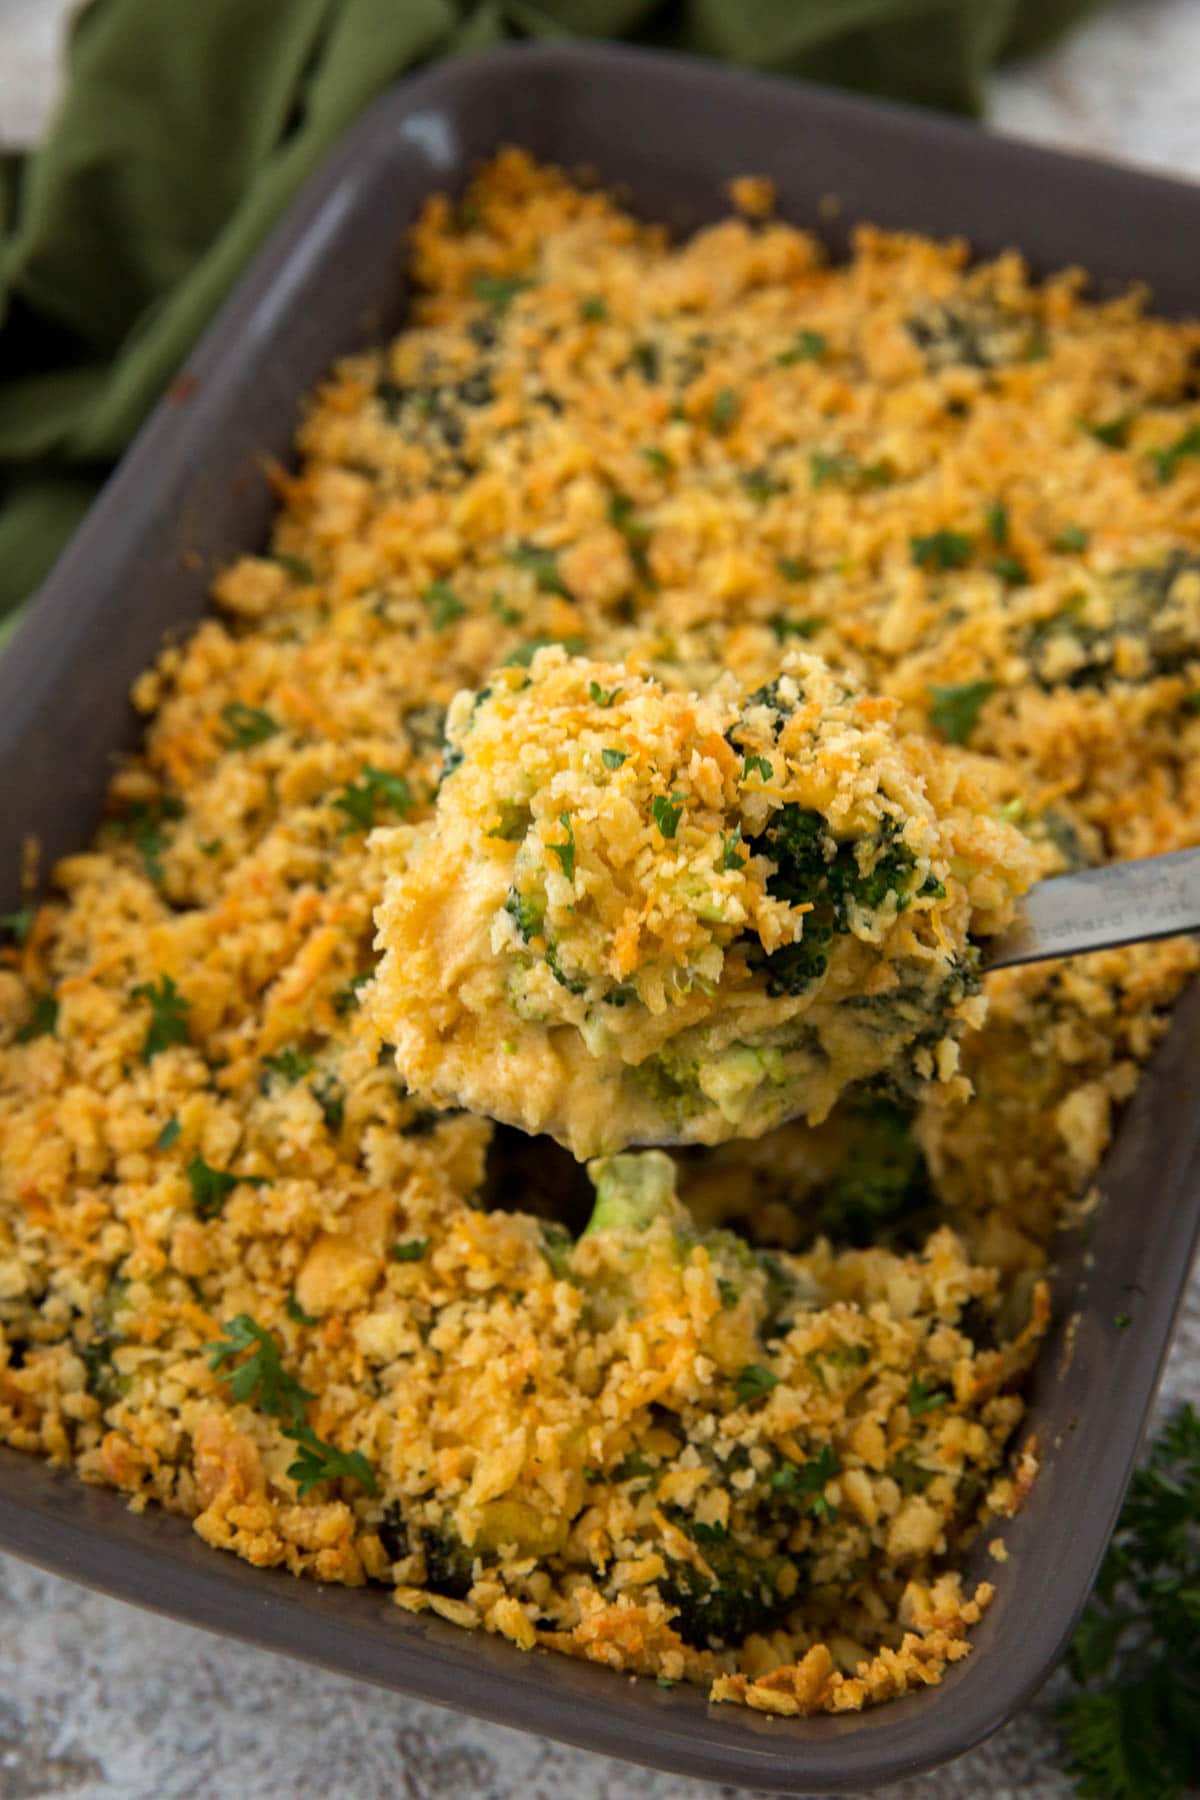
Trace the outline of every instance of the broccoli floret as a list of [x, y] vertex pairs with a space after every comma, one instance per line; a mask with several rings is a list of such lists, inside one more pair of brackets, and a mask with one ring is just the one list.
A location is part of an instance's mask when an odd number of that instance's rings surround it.
[[957, 365], [982, 369], [994, 369], [1016, 361], [1026, 361], [1045, 354], [1045, 336], [1041, 322], [1013, 312], [991, 299], [957, 298], [951, 301], [932, 302], [906, 320], [906, 330], [921, 352], [930, 371]]
[[766, 974], [768, 996], [800, 995], [825, 973], [829, 958], [829, 948], [834, 934], [831, 926], [812, 923], [811, 916], [806, 919], [803, 938], [772, 953], [766, 953], [758, 940], [751, 940], [747, 955], [748, 967]]
[[1047, 692], [1058, 686], [1101, 689], [1132, 678], [1118, 670], [1118, 644], [1132, 641], [1143, 647], [1144, 667], [1132, 680], [1146, 681], [1177, 673], [1200, 655], [1200, 645], [1193, 627], [1195, 585], [1200, 578], [1200, 557], [1177, 550], [1160, 564], [1116, 571], [1103, 582], [1095, 621], [1091, 615], [1092, 595], [1076, 594], [1054, 616], [1038, 621], [1026, 635], [1024, 650], [1035, 678]]
[[425, 1586], [435, 1592], [457, 1599], [465, 1598], [473, 1584], [474, 1553], [463, 1542], [448, 1523], [435, 1530], [426, 1529], [422, 1534], [421, 1541], [426, 1570]]
[[595, 1159], [587, 1165], [587, 1172], [596, 1189], [596, 1199], [592, 1214], [583, 1234], [584, 1238], [602, 1232], [615, 1232], [641, 1236], [660, 1218], [675, 1224], [687, 1217], [675, 1196], [676, 1168], [671, 1158], [659, 1150]]
[[735, 1543], [720, 1527], [709, 1527], [701, 1535], [694, 1526], [692, 1534], [702, 1557], [714, 1573], [711, 1581], [689, 1562], [672, 1562], [657, 1584], [661, 1599], [677, 1610], [673, 1626], [686, 1643], [697, 1649], [738, 1645], [750, 1634], [769, 1630], [796, 1605], [799, 1581], [792, 1582], [787, 1596], [780, 1592], [779, 1579], [785, 1568], [798, 1566], [782, 1555], [755, 1556]]
[[877, 911], [892, 892], [903, 907], [912, 887], [915, 857], [900, 837], [900, 824], [892, 814], [884, 816], [866, 859], [861, 857], [862, 840], [836, 841], [821, 813], [789, 803], [774, 814], [764, 833], [747, 841], [751, 853], [763, 855], [775, 863], [775, 871], [768, 879], [768, 893], [790, 905], [811, 903], [815, 909], [805, 922], [811, 950], [822, 932], [845, 932], [849, 929], [851, 906]]
[[539, 894], [524, 895], [514, 886], [509, 891], [505, 903], [504, 910], [513, 920], [523, 940], [528, 942], [542, 933], [545, 906], [544, 897]]
[[386, 1555], [392, 1563], [398, 1562], [409, 1554], [411, 1545], [407, 1524], [400, 1503], [393, 1501], [386, 1506], [376, 1531]]
[[870, 1109], [857, 1114], [853, 1125], [850, 1152], [845, 1166], [815, 1197], [817, 1225], [821, 1231], [838, 1241], [861, 1247], [891, 1239], [899, 1228], [910, 1223], [914, 1215], [933, 1203], [926, 1162], [912, 1132], [911, 1116], [899, 1107], [879, 1101]]

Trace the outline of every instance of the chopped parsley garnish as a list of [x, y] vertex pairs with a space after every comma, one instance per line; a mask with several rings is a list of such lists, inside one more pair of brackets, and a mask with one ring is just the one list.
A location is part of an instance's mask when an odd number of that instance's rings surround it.
[[566, 832], [566, 839], [564, 843], [548, 845], [549, 850], [558, 858], [565, 879], [569, 882], [573, 882], [575, 877], [575, 865], [576, 849], [573, 828], [569, 814], [565, 811], [558, 816], [558, 822]]
[[722, 850], [719, 868], [726, 871], [738, 870], [745, 866], [746, 859], [740, 852], [739, 847], [742, 841], [742, 827], [740, 821], [731, 833], [722, 835]]
[[495, 275], [480, 272], [473, 279], [473, 292], [475, 297], [490, 307], [495, 314], [501, 315], [507, 311], [518, 294], [533, 285], [527, 277]]
[[949, 741], [959, 745], [966, 744], [975, 729], [981, 709], [988, 698], [996, 691], [997, 683], [991, 679], [971, 683], [930, 686], [930, 722]]
[[709, 414], [710, 424], [715, 431], [722, 434], [728, 431], [734, 424], [741, 410], [741, 402], [737, 393], [733, 388], [726, 386], [718, 390], [711, 403]]
[[883, 459], [866, 465], [853, 455], [841, 453], [827, 453], [818, 451], [810, 454], [810, 480], [813, 488], [832, 485], [856, 489], [869, 489], [888, 485], [895, 479], [893, 467]]
[[[284, 1419], [296, 1427], [303, 1423], [305, 1404], [316, 1397], [284, 1369], [278, 1343], [272, 1333], [260, 1326], [250, 1315], [243, 1313], [224, 1323], [224, 1338], [205, 1345], [211, 1369], [219, 1372], [219, 1379], [228, 1384], [231, 1396], [236, 1401], [257, 1406], [270, 1416]], [[232, 1367], [223, 1367], [244, 1352], [249, 1352], [245, 1360]]]
[[359, 1006], [361, 997], [361, 989], [372, 979], [369, 971], [355, 976], [334, 992], [333, 999], [334, 1010], [340, 1018], [345, 1016]]
[[991, 569], [1007, 586], [1014, 587], [1027, 585], [1030, 579], [1028, 568], [1021, 559], [1010, 555], [993, 558], [990, 564]]
[[533, 575], [538, 591], [570, 599], [572, 595], [559, 574], [557, 554], [551, 549], [524, 540], [508, 552], [508, 559], [514, 566], [524, 569]]
[[221, 1170], [212, 1167], [198, 1154], [187, 1164], [186, 1171], [196, 1212], [201, 1219], [210, 1220], [219, 1215], [230, 1192], [239, 1184], [258, 1186], [268, 1185], [267, 1178]]
[[1144, 1465], [1135, 1473], [1090, 1602], [1068, 1650], [1066, 1665], [1078, 1688], [1058, 1709], [1057, 1721], [1066, 1739], [1078, 1793], [1102, 1800], [1179, 1800], [1193, 1789], [1200, 1758], [1200, 1428], [1200, 1413], [1187, 1404], [1160, 1431]]
[[915, 1376], [910, 1383], [907, 1396], [907, 1404], [910, 1415], [915, 1418], [946, 1405], [951, 1396], [946, 1390], [924, 1382]]
[[683, 796], [674, 793], [670, 796], [657, 795], [652, 799], [650, 809], [652, 818], [663, 838], [670, 840], [675, 838], [679, 822], [683, 812], [685, 802]]
[[344, 832], [371, 831], [377, 822], [377, 810], [388, 810], [403, 816], [412, 806], [411, 790], [405, 778], [370, 765], [364, 765], [358, 779], [333, 798], [333, 805], [345, 815]]
[[279, 723], [265, 710], [239, 702], [233, 702], [222, 708], [220, 717], [226, 729], [224, 744], [227, 749], [244, 750], [260, 745], [280, 731]]
[[1081, 428], [1107, 448], [1124, 449], [1127, 445], [1130, 431], [1134, 418], [1133, 412], [1126, 411], [1106, 421], [1100, 422], [1079, 421]]
[[984, 512], [985, 525], [993, 544], [998, 548], [1004, 548], [1009, 542], [1009, 513], [1007, 505], [1001, 501], [994, 501], [987, 505]]
[[298, 1445], [297, 1457], [288, 1467], [287, 1474], [296, 1483], [298, 1496], [302, 1499], [316, 1486], [325, 1480], [350, 1479], [357, 1481], [370, 1496], [376, 1493], [375, 1477], [369, 1461], [361, 1451], [344, 1452], [320, 1438], [308, 1426], [299, 1426], [284, 1433]]
[[824, 1487], [841, 1473], [840, 1460], [831, 1445], [824, 1445], [817, 1456], [799, 1465], [786, 1461], [770, 1475], [769, 1485], [772, 1492], [801, 1502], [801, 1510], [811, 1518], [832, 1523], [838, 1518], [837, 1509], [825, 1500]]
[[60, 1003], [52, 993], [47, 992], [36, 997], [29, 1017], [16, 1033], [16, 1042], [27, 1043], [43, 1036], [56, 1034]]
[[1124, 1312], [1118, 1312], [1114, 1317], [1113, 1323], [1116, 1329], [1123, 1331], [1127, 1329], [1131, 1323], [1131, 1315]]
[[36, 908], [31, 905], [26, 905], [8, 914], [0, 915], [0, 929], [12, 936], [17, 944], [24, 945], [28, 940], [36, 915]]
[[739, 477], [740, 484], [747, 495], [760, 504], [773, 497], [788, 492], [788, 484], [786, 480], [773, 474], [767, 468], [758, 468], [743, 472]]
[[1080, 526], [1071, 524], [1062, 528], [1051, 541], [1051, 546], [1056, 552], [1065, 554], [1078, 553], [1086, 550], [1090, 542], [1090, 531]]
[[652, 446], [641, 447], [640, 454], [644, 461], [658, 474], [665, 477], [673, 471], [674, 465], [669, 455], [659, 448]]
[[604, 709], [611, 708], [623, 690], [618, 686], [606, 691], [594, 680], [590, 680], [589, 685], [589, 696], [594, 704]]
[[149, 1063], [156, 1055], [172, 1046], [188, 1043], [189, 1039], [188, 1014], [191, 1003], [178, 991], [174, 978], [164, 974], [157, 983], [143, 983], [134, 988], [132, 997], [147, 1000], [151, 1008], [151, 1017], [141, 1052], [143, 1062]]
[[506, 601], [502, 591], [498, 590], [493, 593], [489, 604], [490, 610], [505, 624], [513, 626], [521, 622], [523, 615], [521, 611], [510, 604]]
[[324, 1072], [310, 1083], [310, 1091], [319, 1106], [327, 1130], [335, 1137], [340, 1131], [344, 1122], [345, 1090], [339, 1079], [330, 1072]]
[[429, 1238], [417, 1238], [400, 1243], [394, 1246], [391, 1251], [391, 1259], [399, 1263], [407, 1263], [419, 1261], [424, 1257], [431, 1241]]
[[776, 558], [776, 569], [784, 579], [792, 582], [810, 579], [816, 572], [814, 565], [806, 559], [783, 556]]
[[718, 1294], [722, 1308], [728, 1310], [736, 1306], [740, 1297], [741, 1290], [737, 1284], [726, 1278], [717, 1278], [717, 1284]]
[[658, 382], [661, 370], [661, 358], [657, 346], [650, 342], [643, 340], [634, 344], [631, 354], [633, 363], [646, 382]]
[[582, 302], [580, 308], [580, 317], [585, 322], [602, 322], [609, 318], [609, 309], [607, 303], [602, 296], [594, 295], [585, 298]]
[[944, 529], [929, 534], [913, 536], [910, 540], [912, 560], [918, 567], [930, 567], [945, 571], [966, 566], [972, 557], [973, 545], [972, 538], [965, 533]]
[[738, 1371], [733, 1384], [735, 1393], [739, 1402], [745, 1404], [769, 1394], [779, 1383], [779, 1377], [766, 1367], [755, 1364], [746, 1364]]
[[1165, 484], [1172, 480], [1182, 459], [1200, 457], [1200, 424], [1194, 424], [1185, 431], [1171, 446], [1150, 451], [1150, 457], [1160, 483]]
[[311, 1057], [293, 1047], [289, 1046], [280, 1051], [264, 1056], [261, 1060], [261, 1067], [267, 1076], [277, 1075], [292, 1085], [312, 1070], [313, 1064]]
[[163, 829], [165, 822], [182, 818], [184, 811], [183, 802], [175, 795], [165, 794], [150, 802], [138, 804], [118, 823], [118, 829], [130, 838], [141, 856], [148, 877], [159, 886], [164, 877], [161, 857], [168, 844]]
[[435, 630], [445, 629], [466, 615], [468, 609], [450, 586], [442, 580], [436, 580], [428, 586], [422, 597], [425, 604], [429, 610], [431, 623]]
[[797, 617], [780, 612], [776, 612], [770, 616], [768, 621], [778, 641], [784, 642], [790, 637], [808, 639], [816, 635], [826, 622], [823, 616], [815, 615]]
[[306, 1312], [300, 1304], [294, 1292], [289, 1295], [285, 1305], [286, 1316], [293, 1322], [301, 1326], [314, 1327], [319, 1323], [319, 1318]]
[[749, 777], [752, 773], [757, 772], [765, 783], [773, 778], [773, 766], [768, 759], [760, 755], [752, 754], [745, 757], [743, 768], [743, 780]]
[[608, 770], [618, 770], [628, 758], [628, 753], [617, 749], [605, 747], [601, 751], [602, 762]]
[[[232, 1400], [256, 1406], [266, 1414], [282, 1421], [283, 1434], [299, 1446], [297, 1458], [286, 1471], [296, 1484], [301, 1499], [321, 1481], [342, 1478], [356, 1480], [371, 1496], [376, 1492], [375, 1478], [367, 1458], [360, 1452], [343, 1452], [318, 1437], [305, 1421], [305, 1406], [316, 1396], [285, 1370], [276, 1338], [247, 1314], [239, 1314], [224, 1324], [225, 1338], [206, 1345], [210, 1367], [228, 1386]], [[233, 1359], [245, 1353], [245, 1360], [234, 1364]], [[300, 1314], [302, 1322], [310, 1322], [307, 1315]]]
[[181, 1134], [181, 1125], [178, 1117], [172, 1116], [163, 1126], [156, 1140], [156, 1148], [161, 1151], [165, 1151], [171, 1148], [177, 1141]]
[[791, 346], [776, 356], [775, 360], [777, 365], [785, 367], [794, 365], [804, 361], [817, 360], [827, 352], [828, 342], [824, 335], [814, 330], [804, 329], [797, 334]]

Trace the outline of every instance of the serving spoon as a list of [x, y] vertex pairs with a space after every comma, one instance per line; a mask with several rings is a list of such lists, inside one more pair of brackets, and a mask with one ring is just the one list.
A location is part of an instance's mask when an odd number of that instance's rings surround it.
[[1025, 896], [1010, 927], [1004, 932], [982, 942], [980, 968], [984, 971], [1086, 953], [1200, 931], [1200, 846], [1161, 855], [1079, 871], [1036, 883]]

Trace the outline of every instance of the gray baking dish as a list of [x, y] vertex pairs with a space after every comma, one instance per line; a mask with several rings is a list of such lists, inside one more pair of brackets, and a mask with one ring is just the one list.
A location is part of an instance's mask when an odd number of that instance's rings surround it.
[[[1108, 290], [1144, 278], [1163, 312], [1200, 311], [1200, 189], [1009, 142], [934, 117], [661, 54], [559, 45], [498, 51], [441, 66], [387, 93], [358, 123], [288, 212], [154, 414], [59, 563], [0, 664], [1, 905], [16, 904], [21, 846], [29, 833], [41, 839], [44, 866], [89, 838], [115, 754], [136, 741], [128, 687], [169, 633], [184, 630], [201, 614], [213, 568], [263, 541], [271, 509], [263, 458], [286, 455], [300, 400], [337, 355], [395, 329], [404, 315], [405, 230], [431, 189], [460, 187], [474, 162], [507, 140], [622, 185], [638, 211], [686, 231], [726, 209], [721, 184], [739, 170], [770, 174], [788, 219], [823, 230], [836, 254], [856, 220], [968, 236], [981, 254], [1017, 244], [1040, 272], [1078, 261]], [[936, 1688], [860, 1716], [785, 1722], [708, 1704], [700, 1690], [659, 1687], [401, 1613], [384, 1589], [324, 1589], [208, 1550], [183, 1520], [156, 1513], [134, 1518], [121, 1499], [12, 1451], [0, 1451], [0, 1546], [129, 1601], [413, 1695], [664, 1769], [775, 1793], [861, 1790], [954, 1757], [987, 1735], [1028, 1698], [1060, 1655], [1094, 1577], [1137, 1451], [1200, 1223], [1200, 990], [1188, 996], [1125, 1118], [1100, 1180], [1104, 1198], [1084, 1235], [1063, 1240], [1056, 1331], [1031, 1381], [1028, 1431], [1038, 1441], [1043, 1471], [1023, 1512], [1003, 1530], [1012, 1560], [999, 1571], [979, 1546], [968, 1573], [997, 1579], [998, 1596], [975, 1635], [975, 1651]]]

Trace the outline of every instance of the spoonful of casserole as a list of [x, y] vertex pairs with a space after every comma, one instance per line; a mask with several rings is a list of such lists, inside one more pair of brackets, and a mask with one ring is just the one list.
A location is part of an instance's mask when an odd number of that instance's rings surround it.
[[793, 1116], [819, 1123], [847, 1088], [884, 1077], [898, 1090], [959, 1086], [957, 1036], [983, 1017], [977, 941], [1007, 930], [1039, 864], [1023, 833], [990, 812], [962, 756], [896, 730], [894, 702], [858, 692], [814, 655], [793, 652], [769, 687], [745, 693], [729, 675], [703, 696], [673, 690], [628, 666], [588, 661], [551, 647], [453, 702], [447, 724], [447, 769], [431, 821], [380, 835], [387, 880], [376, 920], [382, 959], [365, 1004], [412, 1092], [556, 1138], [581, 1158], [652, 1143], [707, 1143], [760, 1134]]

